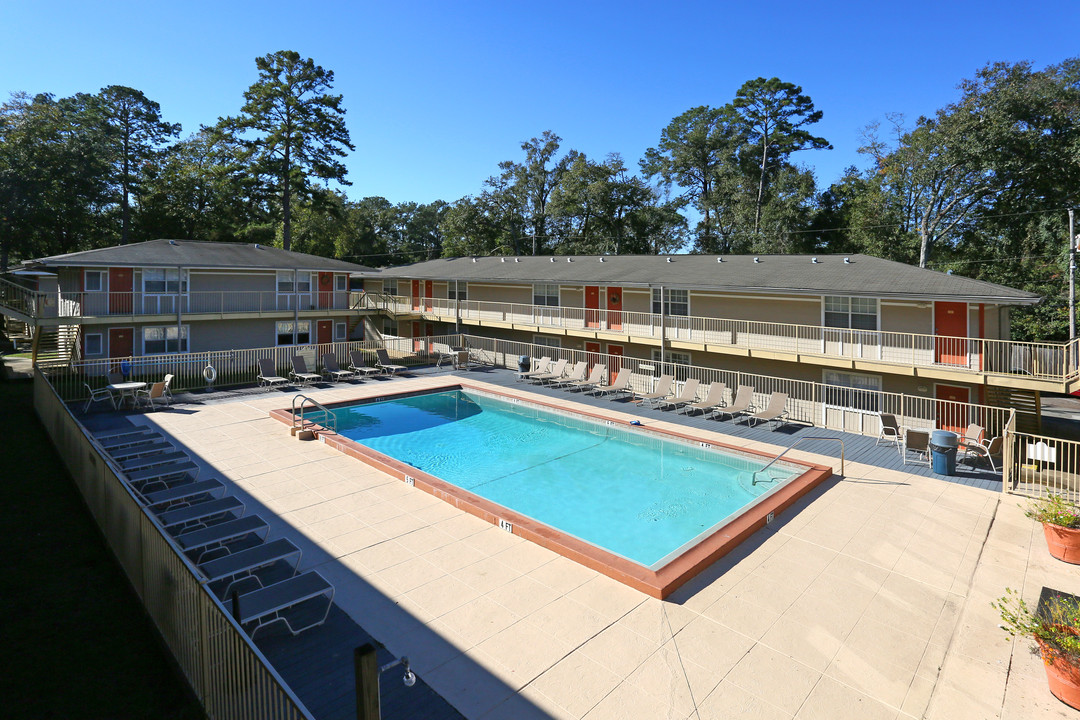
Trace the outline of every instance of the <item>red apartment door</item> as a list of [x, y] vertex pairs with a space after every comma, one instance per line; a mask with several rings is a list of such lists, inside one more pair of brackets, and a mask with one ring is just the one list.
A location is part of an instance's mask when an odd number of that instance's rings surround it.
[[319, 320], [317, 323], [317, 343], [321, 345], [331, 343], [333, 339], [332, 331], [333, 327], [333, 320]]
[[967, 338], [968, 332], [967, 304], [958, 302], [935, 302], [934, 314], [935, 350], [935, 361], [942, 364], [968, 366]]
[[586, 360], [588, 364], [588, 368], [590, 372], [595, 364], [599, 361], [599, 355], [601, 351], [601, 344], [598, 342], [590, 342], [588, 341], [584, 343], [584, 349], [586, 353]]
[[109, 269], [109, 287], [110, 293], [109, 314], [130, 314], [132, 310], [133, 272], [132, 268], [119, 268], [115, 267]]
[[109, 344], [108, 353], [110, 357], [119, 358], [131, 357], [133, 354], [134, 333], [132, 328], [109, 328]]
[[585, 326], [589, 328], [599, 328], [599, 311], [600, 306], [599, 293], [600, 289], [599, 286], [585, 286]]
[[619, 360], [624, 354], [624, 346], [609, 343], [607, 346], [607, 352], [609, 356], [614, 356], [610, 358], [612, 366], [610, 369], [613, 373], [621, 371], [621, 361]]
[[420, 305], [421, 285], [419, 280], [414, 279], [411, 286], [412, 288], [411, 294], [413, 299], [413, 311], [420, 311]]
[[421, 352], [427, 350], [431, 350], [433, 343], [425, 343], [424, 337], [430, 337], [434, 335], [434, 323], [422, 323], [415, 320], [412, 324], [412, 335], [414, 339], [414, 352]]
[[[421, 281], [414, 279], [412, 283], [413, 310], [419, 311], [423, 308], [424, 311], [431, 311], [432, 307], [430, 300], [433, 293], [433, 281], [424, 281], [421, 285]], [[421, 298], [425, 299], [422, 302]]]
[[609, 287], [606, 289], [607, 303], [607, 309], [608, 329], [613, 330], [622, 330], [622, 318], [621, 314], [622, 306], [622, 295], [621, 288], [617, 287]]
[[935, 398], [939, 401], [937, 410], [938, 424], [940, 428], [952, 431], [963, 435], [968, 425], [967, 405], [970, 396], [969, 389], [965, 387], [937, 384], [935, 390]]
[[[431, 300], [433, 296], [433, 281], [427, 279], [424, 283], [424, 299], [425, 297], [424, 307], [425, 311], [430, 312], [432, 311], [433, 307]], [[429, 334], [433, 334], [430, 331]]]
[[318, 308], [324, 309], [332, 306], [333, 282], [333, 274], [329, 272], [318, 272]]

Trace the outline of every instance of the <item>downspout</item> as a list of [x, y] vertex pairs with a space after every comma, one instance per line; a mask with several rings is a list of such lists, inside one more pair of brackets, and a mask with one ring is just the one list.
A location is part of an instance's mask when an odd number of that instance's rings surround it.
[[183, 270], [182, 266], [178, 265], [178, 279], [176, 299], [177, 331], [178, 342], [177, 346], [178, 352], [182, 342], [182, 296], [181, 289], [183, 281]]
[[664, 286], [660, 285], [660, 305], [661, 329], [660, 358], [662, 370], [660, 374], [663, 374], [666, 361], [666, 292]]
[[294, 303], [294, 321], [293, 346], [297, 345], [299, 319], [298, 314], [300, 300], [298, 270], [294, 268], [293, 272], [294, 274]]
[[455, 279], [454, 281], [455, 295], [455, 333], [459, 334], [461, 333], [460, 324], [460, 289], [459, 280]]

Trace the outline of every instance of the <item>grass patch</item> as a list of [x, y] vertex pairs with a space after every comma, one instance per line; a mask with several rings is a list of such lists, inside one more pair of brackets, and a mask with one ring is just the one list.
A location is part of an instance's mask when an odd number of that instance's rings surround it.
[[7, 548], [10, 558], [0, 578], [0, 617], [4, 617], [0, 646], [5, 667], [0, 676], [4, 718], [162, 718], [180, 720], [204, 718], [203, 711], [176, 672], [151, 623], [50, 442], [32, 407], [32, 382], [0, 382], [0, 437], [4, 458], [0, 480], [0, 508], [4, 509], [0, 530], [0, 547]]

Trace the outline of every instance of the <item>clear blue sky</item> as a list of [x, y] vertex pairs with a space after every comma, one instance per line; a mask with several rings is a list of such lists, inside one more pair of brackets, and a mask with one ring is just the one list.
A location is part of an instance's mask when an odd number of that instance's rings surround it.
[[795, 159], [815, 168], [821, 188], [838, 179], [846, 165], [857, 164], [860, 129], [892, 110], [916, 119], [957, 98], [956, 84], [987, 62], [1029, 60], [1040, 67], [1079, 54], [1080, 1], [1050, 0], [1038, 3], [933, 1], [824, 3], [798, 2], [524, 2], [278, 2], [64, 2], [8, 0], [0, 5], [0, 92], [92, 93], [109, 84], [133, 86], [160, 104], [166, 120], [182, 123], [185, 134], [240, 110], [243, 92], [256, 78], [254, 57], [284, 49], [295, 50], [336, 74], [335, 90], [342, 94], [355, 151], [348, 159], [351, 198], [380, 194], [393, 202], [447, 200], [478, 193], [501, 159], [521, 159], [520, 142], [549, 128], [563, 138], [563, 150], [574, 148], [598, 159], [619, 151], [631, 169], [672, 118], [697, 105], [724, 105], [746, 79], [775, 76], [802, 86], [825, 116], [814, 129], [836, 149], [803, 153]]

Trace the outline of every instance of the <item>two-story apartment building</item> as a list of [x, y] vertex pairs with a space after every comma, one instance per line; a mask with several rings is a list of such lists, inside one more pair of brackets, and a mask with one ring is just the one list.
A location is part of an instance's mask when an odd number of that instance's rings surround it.
[[22, 264], [34, 272], [35, 288], [0, 279], [0, 312], [36, 328], [38, 338], [64, 328], [65, 350], [89, 360], [214, 350], [256, 348], [358, 339], [363, 330], [354, 300], [360, 295], [349, 291], [349, 277], [369, 270], [365, 266], [261, 245], [164, 239], [43, 258]]
[[646, 256], [471, 257], [435, 260], [378, 271], [365, 282], [368, 303], [380, 303], [386, 312], [385, 328], [371, 328], [405, 336], [432, 335], [460, 328], [464, 332], [544, 345], [812, 381], [831, 385], [966, 402], [1005, 403], [1022, 394], [1037, 405], [1039, 393], [1077, 391], [1076, 343], [1023, 343], [1010, 340], [1010, 308], [1038, 303], [1038, 296], [1012, 288], [862, 255], [792, 255], [746, 256], [678, 255]]

